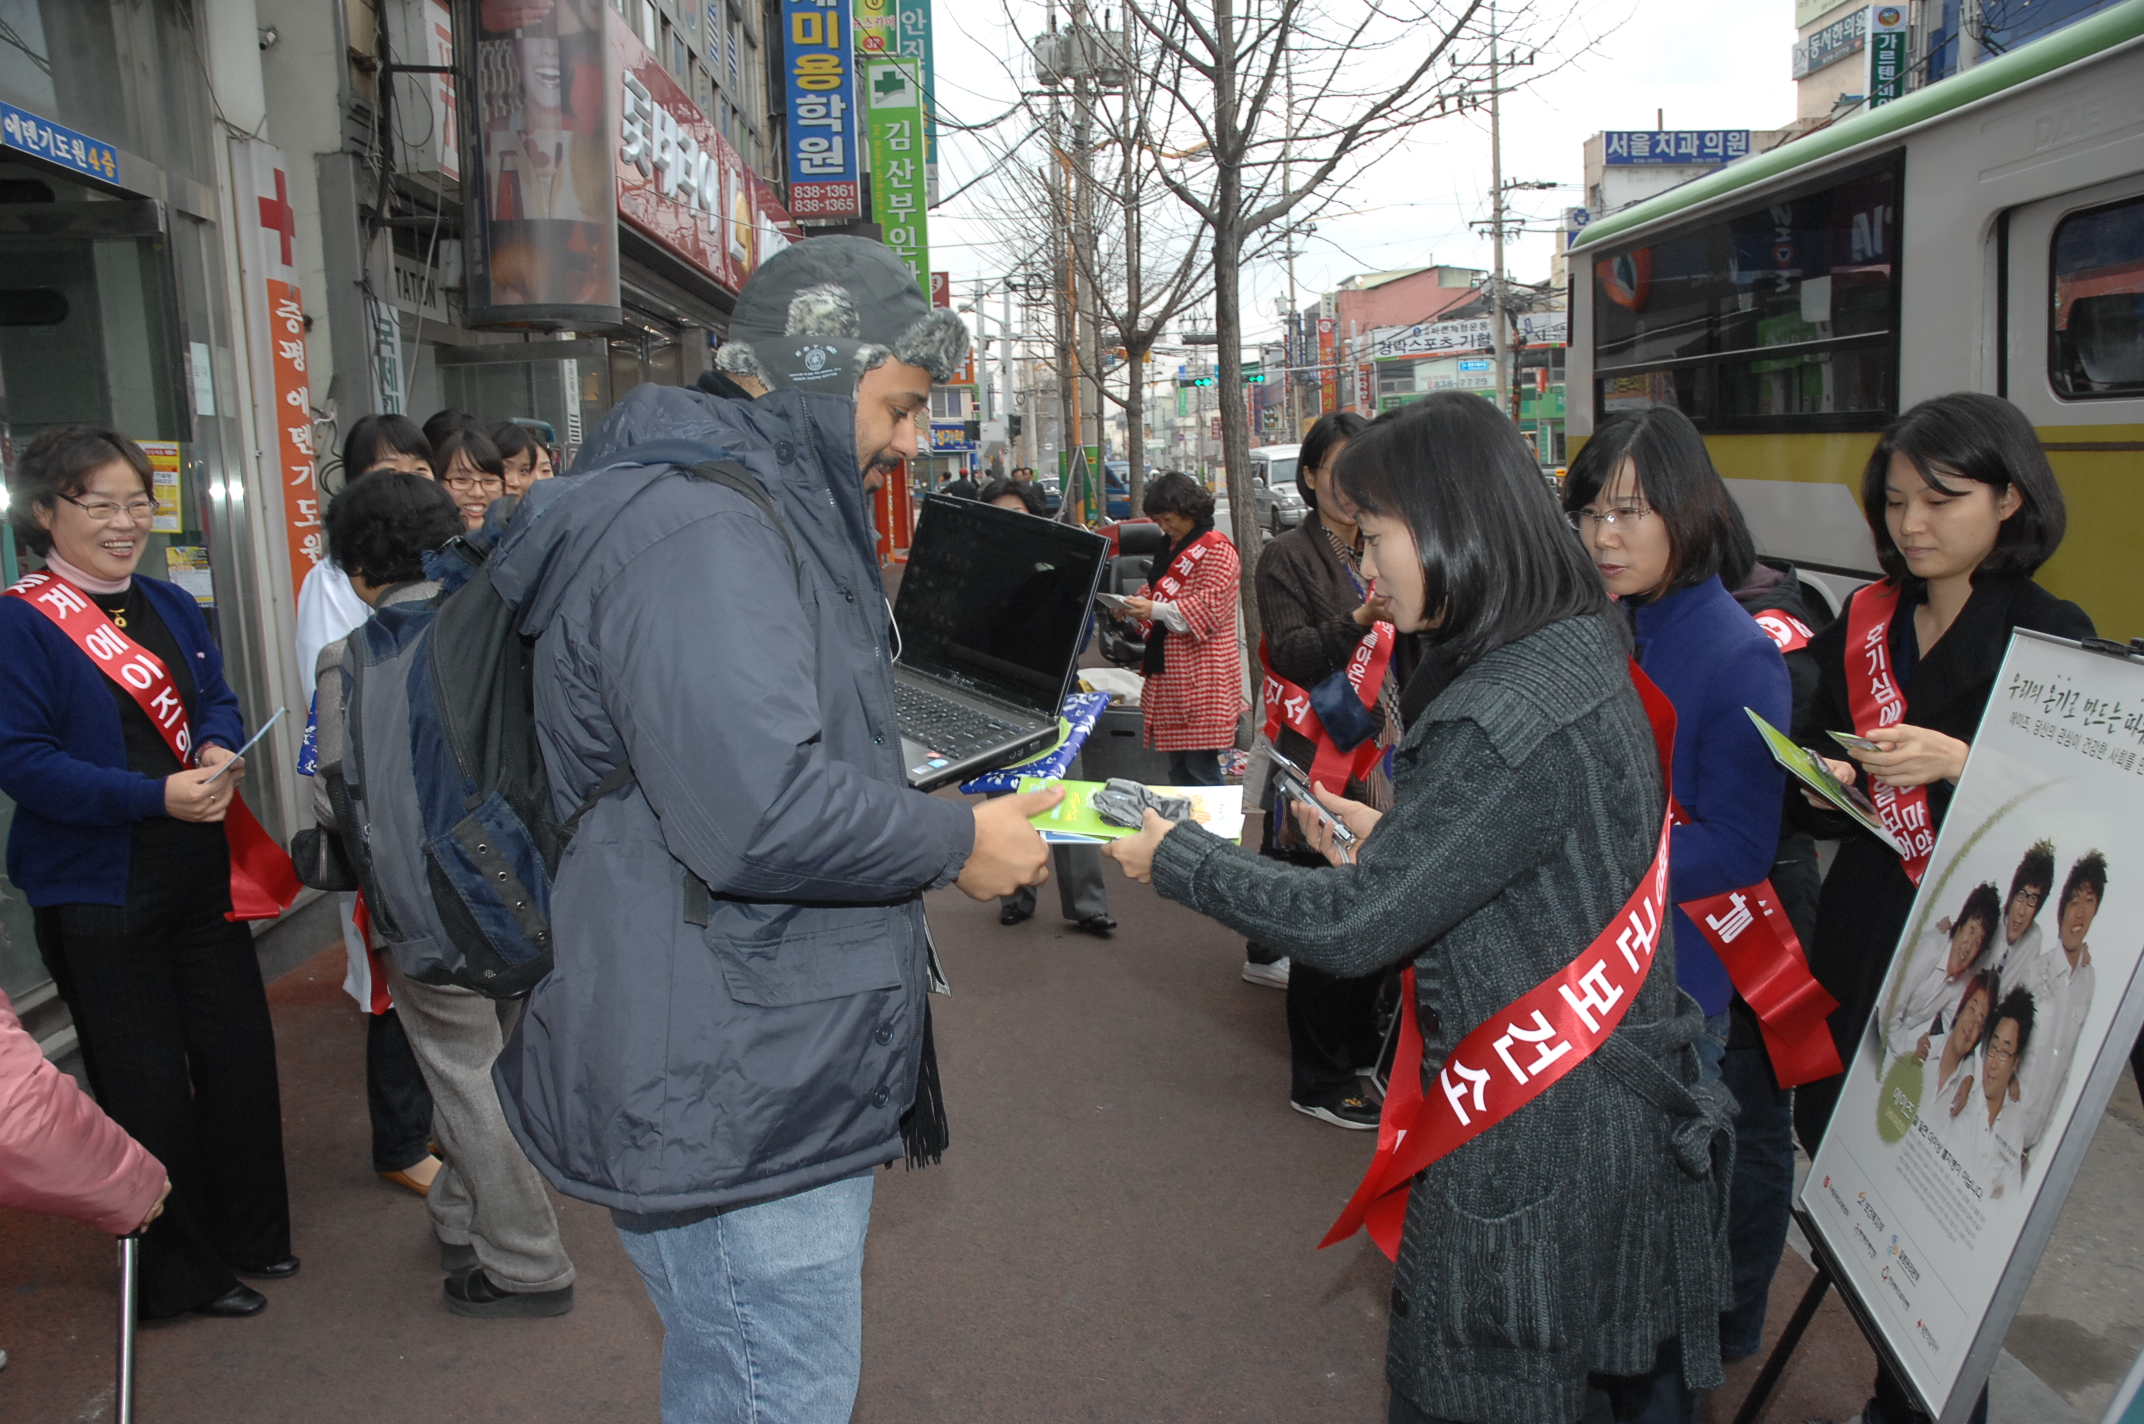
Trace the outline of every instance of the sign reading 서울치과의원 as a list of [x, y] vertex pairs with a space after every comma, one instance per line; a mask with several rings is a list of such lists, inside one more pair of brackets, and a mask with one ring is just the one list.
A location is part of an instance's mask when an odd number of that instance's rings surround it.
[[784, 0], [781, 7], [786, 75], [791, 213], [800, 218], [846, 218], [862, 216], [859, 158], [856, 151], [855, 104], [855, 60], [850, 46], [849, 0]]
[[1931, 1416], [1963, 1409], [1980, 1389], [2144, 1018], [2144, 987], [2136, 983], [2144, 931], [2144, 662], [2021, 631], [2014, 635], [1867, 1026], [1849, 1051], [1838, 1103], [1800, 1199], [1805, 1218]]
[[881, 227], [883, 241], [909, 266], [925, 296], [929, 296], [927, 209], [921, 91], [915, 60], [890, 55], [868, 61], [863, 68], [872, 175], [872, 217]]
[[1603, 163], [1608, 166], [1694, 166], [1726, 163], [1749, 155], [1751, 132], [1744, 130], [1662, 131], [1604, 131], [1603, 136]]

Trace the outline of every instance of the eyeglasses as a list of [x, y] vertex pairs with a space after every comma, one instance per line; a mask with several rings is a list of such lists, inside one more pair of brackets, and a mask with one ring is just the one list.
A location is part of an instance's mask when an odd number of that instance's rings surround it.
[[1630, 506], [1599, 512], [1584, 510], [1566, 513], [1567, 521], [1574, 530], [1582, 535], [1589, 533], [1599, 527], [1614, 529], [1632, 527], [1652, 512], [1647, 506]]
[[2027, 904], [2036, 910], [2044, 905], [2045, 892], [2032, 888], [2024, 888], [2015, 893], [2014, 900]]
[[154, 501], [145, 497], [119, 503], [106, 500], [85, 501], [61, 494], [61, 498], [81, 509], [93, 521], [99, 523], [111, 523], [123, 514], [132, 522], [149, 522], [157, 509]]
[[1997, 1042], [1990, 1041], [1984, 1052], [1984, 1057], [1991, 1062], [1999, 1058], [2006, 1059], [2014, 1059], [2017, 1055], [2017, 1050]]
[[506, 485], [502, 477], [487, 474], [482, 476], [448, 475], [441, 482], [450, 490], [457, 494], [466, 494], [478, 489], [491, 494], [502, 493]]

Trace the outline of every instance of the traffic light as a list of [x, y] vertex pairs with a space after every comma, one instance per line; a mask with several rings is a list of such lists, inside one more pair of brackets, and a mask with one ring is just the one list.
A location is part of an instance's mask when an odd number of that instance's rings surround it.
[[1023, 427], [1023, 416], [1018, 413], [1008, 415], [1008, 439], [1016, 441], [1021, 438]]
[[1215, 378], [1209, 375], [1194, 377], [1178, 377], [1175, 384], [1181, 388], [1199, 387], [1197, 388], [1212, 387], [1215, 383]]
[[1242, 371], [1242, 384], [1262, 384], [1266, 381], [1261, 362], [1252, 362], [1243, 364]]

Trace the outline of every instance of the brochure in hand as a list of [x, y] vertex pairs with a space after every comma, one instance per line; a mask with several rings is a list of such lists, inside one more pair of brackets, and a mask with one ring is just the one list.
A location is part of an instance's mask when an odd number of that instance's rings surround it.
[[1874, 805], [1862, 791], [1838, 780], [1815, 754], [1797, 744], [1749, 708], [1744, 708], [1776, 760], [1789, 772], [1843, 813], [1847, 815], [1902, 857], [1907, 853], [1896, 838], [1883, 824]]
[[[1105, 820], [1088, 802], [1093, 793], [1102, 790], [1106, 783], [1081, 781], [1055, 782], [1040, 778], [1024, 778], [1018, 789], [1023, 792], [1045, 789], [1051, 785], [1061, 785], [1067, 794], [1057, 807], [1031, 821], [1049, 843], [1096, 844], [1137, 834], [1138, 827], [1120, 826]], [[1216, 787], [1154, 786], [1153, 792], [1188, 799], [1193, 806], [1191, 819], [1219, 837], [1240, 842], [1243, 827], [1242, 790], [1241, 785]]]

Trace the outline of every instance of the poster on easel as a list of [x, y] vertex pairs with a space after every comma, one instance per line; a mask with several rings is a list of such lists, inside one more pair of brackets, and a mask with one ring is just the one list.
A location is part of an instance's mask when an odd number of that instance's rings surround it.
[[1956, 1424], [1971, 1410], [1998, 1353], [2144, 1018], [2136, 971], [2144, 952], [2144, 659], [2023, 631], [2014, 635], [1870, 1022], [1849, 1063], [1837, 1107], [1802, 1194], [1800, 1216], [1832, 1261], [1861, 1321], [1933, 1418]]

